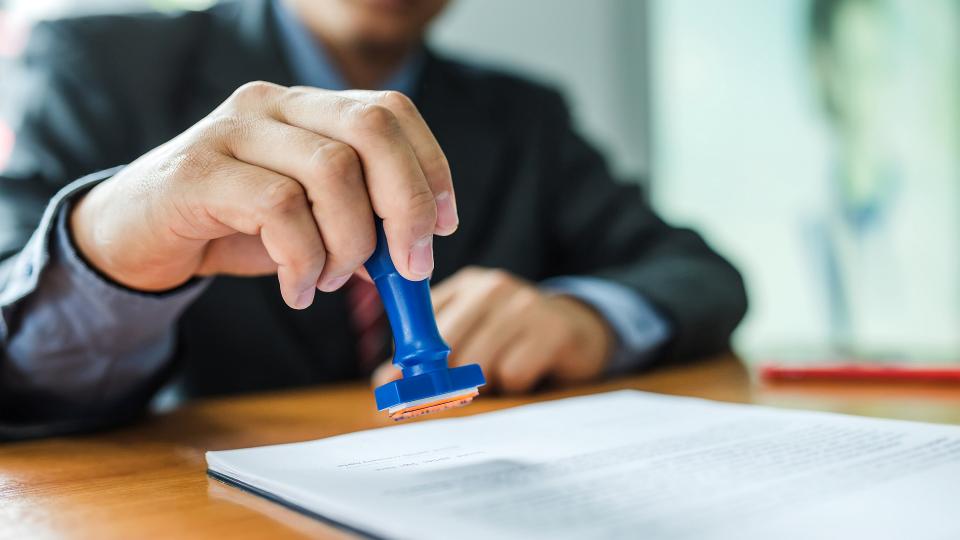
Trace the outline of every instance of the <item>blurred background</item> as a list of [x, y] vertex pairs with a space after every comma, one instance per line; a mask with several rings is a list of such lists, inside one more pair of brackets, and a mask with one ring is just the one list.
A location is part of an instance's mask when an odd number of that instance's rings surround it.
[[[455, 0], [431, 35], [436, 47], [563, 86], [582, 131], [607, 153], [615, 170], [627, 181], [643, 182], [655, 207], [672, 222], [695, 226], [742, 270], [747, 280], [752, 309], [735, 337], [735, 349], [749, 361], [792, 358], [811, 361], [849, 358], [960, 362], [960, 193], [960, 60], [960, 3], [953, 0], [736, 0], [705, 2], [696, 0]], [[211, 2], [197, 0], [0, 0], [0, 86], [5, 63], [24, 45], [30, 20], [78, 13], [138, 9], [200, 9]], [[0, 162], [12, 137], [0, 125]]]

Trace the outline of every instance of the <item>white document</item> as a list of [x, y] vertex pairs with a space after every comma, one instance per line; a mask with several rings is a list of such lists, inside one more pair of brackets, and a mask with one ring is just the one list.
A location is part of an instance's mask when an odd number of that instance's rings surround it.
[[418, 539], [640, 538], [647, 539], [798, 539], [821, 538], [960, 539], [960, 427], [775, 409], [625, 391], [536, 404], [459, 419], [434, 420], [367, 431], [304, 443], [207, 453], [209, 471], [279, 501], [375, 536]]

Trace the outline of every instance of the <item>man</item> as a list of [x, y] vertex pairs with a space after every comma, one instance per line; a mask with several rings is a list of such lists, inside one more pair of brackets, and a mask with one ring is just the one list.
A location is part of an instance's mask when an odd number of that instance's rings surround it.
[[[614, 184], [599, 155], [573, 132], [562, 100], [552, 91], [519, 79], [441, 59], [422, 45], [424, 30], [446, 1], [250, 0], [174, 16], [91, 17], [45, 24], [35, 29], [5, 113], [18, 137], [0, 180], [1, 313], [0, 420], [9, 436], [85, 429], [134, 417], [172, 376], [182, 396], [209, 395], [324, 382], [368, 373], [388, 356], [382, 316], [364, 280], [352, 278], [374, 247], [373, 216], [383, 217], [392, 259], [403, 276], [417, 280], [433, 276], [438, 325], [453, 349], [451, 363], [480, 362], [494, 389], [527, 392], [543, 381], [580, 382], [673, 358], [689, 358], [722, 351], [746, 307], [738, 273], [692, 232], [668, 227], [643, 203], [636, 188]], [[387, 364], [373, 374], [377, 384], [394, 376]], [[393, 92], [349, 91], [345, 88], [389, 89]]]

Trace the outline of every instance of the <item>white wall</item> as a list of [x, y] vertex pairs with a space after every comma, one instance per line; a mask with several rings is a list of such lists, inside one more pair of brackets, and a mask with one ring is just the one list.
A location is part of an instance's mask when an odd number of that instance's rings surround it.
[[573, 107], [575, 116], [584, 133], [603, 148], [619, 173], [633, 176], [647, 172], [646, 140], [644, 24], [645, 0], [454, 0], [432, 31], [432, 40], [439, 48], [491, 64], [505, 66], [518, 73], [532, 76], [561, 86]]

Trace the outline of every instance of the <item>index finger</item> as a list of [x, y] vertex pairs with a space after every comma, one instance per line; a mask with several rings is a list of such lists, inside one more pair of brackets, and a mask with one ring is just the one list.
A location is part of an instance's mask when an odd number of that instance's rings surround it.
[[434, 266], [432, 242], [437, 220], [436, 200], [412, 147], [395, 115], [385, 107], [356, 100], [335, 93], [305, 88], [289, 89], [276, 104], [275, 115], [283, 122], [333, 138], [351, 146], [359, 157], [373, 208], [376, 214], [382, 218], [392, 260], [398, 271], [407, 279], [421, 280], [430, 276]]
[[444, 236], [451, 234], [457, 229], [459, 222], [451, 173], [448, 161], [439, 144], [412, 100], [402, 93], [395, 91], [376, 91], [352, 90], [341, 93], [347, 96], [359, 100], [384, 106], [396, 115], [402, 130], [417, 158], [426, 180], [434, 195], [437, 206], [436, 234]]

